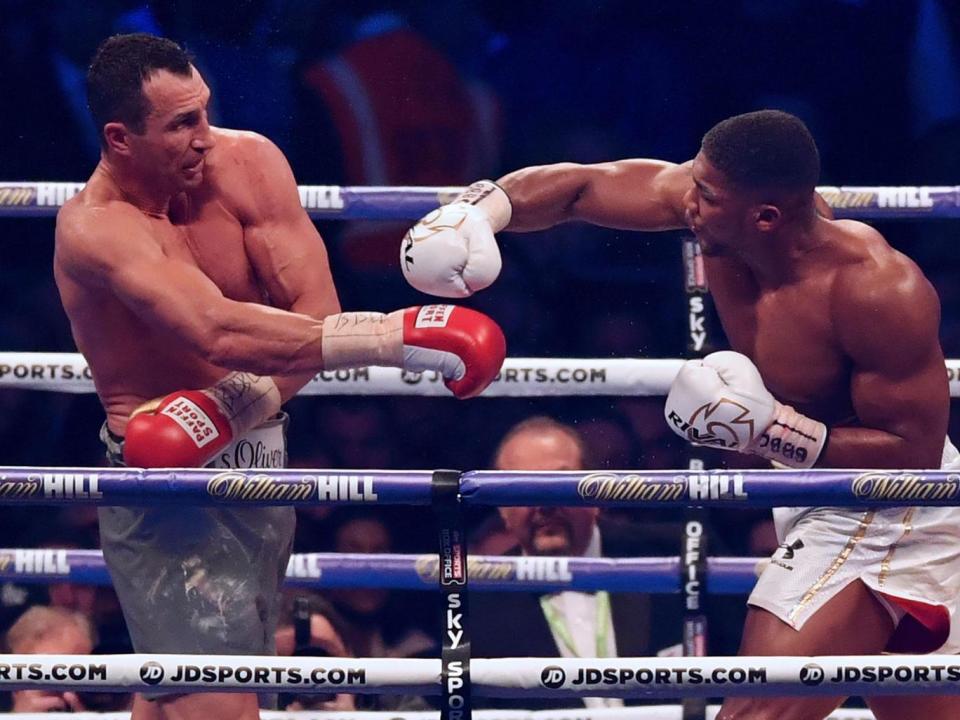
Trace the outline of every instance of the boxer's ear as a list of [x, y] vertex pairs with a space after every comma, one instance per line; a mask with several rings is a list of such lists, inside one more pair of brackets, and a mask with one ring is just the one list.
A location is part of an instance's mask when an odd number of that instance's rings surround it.
[[116, 153], [126, 155], [130, 153], [130, 146], [129, 139], [130, 131], [124, 123], [118, 122], [109, 122], [104, 125], [103, 132], [106, 145], [109, 149]]
[[755, 208], [754, 213], [754, 222], [757, 229], [762, 232], [770, 232], [778, 227], [782, 219], [782, 213], [780, 209], [774, 205], [764, 204]]

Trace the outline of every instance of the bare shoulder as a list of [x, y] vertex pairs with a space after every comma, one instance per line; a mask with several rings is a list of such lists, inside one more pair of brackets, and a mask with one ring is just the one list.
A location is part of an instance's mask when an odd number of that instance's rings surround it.
[[247, 170], [252, 170], [262, 163], [274, 164], [278, 162], [286, 164], [286, 159], [282, 152], [276, 144], [268, 138], [256, 132], [223, 128], [213, 128], [214, 133], [217, 139], [217, 144], [214, 151], [218, 165], [225, 163], [231, 165], [242, 164]]
[[891, 246], [879, 232], [870, 226], [856, 221], [843, 220], [832, 222], [840, 234], [836, 239], [847, 246], [836, 281], [835, 292], [838, 298], [853, 303], [883, 304], [886, 299], [904, 300], [910, 298], [916, 299], [933, 292], [932, 286], [914, 261]]
[[907, 342], [915, 342], [937, 337], [940, 315], [939, 299], [933, 286], [913, 260], [889, 245], [878, 231], [861, 222], [833, 221], [836, 242], [842, 245], [840, 264], [833, 287], [832, 307], [841, 337], [853, 342]]
[[215, 184], [245, 222], [254, 222], [265, 214], [270, 213], [274, 203], [281, 202], [286, 203], [295, 198], [299, 205], [296, 183], [284, 154], [275, 143], [263, 135], [250, 131], [216, 128], [217, 143], [212, 155]]
[[59, 270], [77, 276], [106, 272], [134, 249], [143, 247], [143, 240], [149, 239], [149, 227], [144, 216], [130, 204], [119, 200], [99, 200], [80, 194], [64, 204], [57, 216], [55, 236], [55, 262]]

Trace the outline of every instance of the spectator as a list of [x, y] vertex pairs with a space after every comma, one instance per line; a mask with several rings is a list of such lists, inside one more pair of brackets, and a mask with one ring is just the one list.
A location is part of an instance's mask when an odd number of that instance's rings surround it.
[[[329, 596], [337, 610], [346, 618], [345, 637], [349, 646], [361, 657], [411, 657], [421, 655], [435, 648], [437, 642], [409, 622], [410, 614], [400, 607], [402, 603], [390, 590], [379, 588], [337, 589], [330, 591]], [[367, 512], [348, 512], [334, 519], [334, 551], [340, 553], [393, 553], [393, 538], [390, 528], [379, 515]]]
[[[478, 593], [471, 597], [472, 642], [476, 657], [538, 656], [543, 657], [628, 657], [658, 654], [676, 654], [681, 634], [681, 608], [676, 598], [648, 594], [567, 591], [542, 594], [514, 592], [502, 593]], [[674, 524], [629, 525], [609, 520], [593, 507], [512, 507], [499, 509], [505, 531], [514, 537], [523, 555], [590, 557], [676, 556], [680, 545], [680, 527]], [[580, 470], [592, 466], [591, 451], [575, 428], [546, 417], [532, 417], [509, 429], [496, 451], [494, 464], [497, 470], [563, 471]], [[624, 701], [617, 698], [586, 698], [582, 700], [494, 701], [496, 707], [525, 707], [532, 710], [562, 707], [623, 707]], [[735, 611], [721, 626], [737, 618]]]
[[[277, 654], [281, 656], [337, 657], [344, 658], [353, 656], [344, 639], [345, 622], [329, 602], [317, 595], [299, 590], [293, 591], [287, 590], [275, 633]], [[315, 693], [298, 695], [283, 693], [280, 697], [279, 708], [289, 711], [320, 710], [353, 711], [357, 709], [354, 695], [344, 693], [319, 694]]]
[[[9, 652], [15, 654], [90, 655], [96, 643], [94, 630], [89, 620], [81, 613], [60, 608], [44, 606], [34, 606], [23, 613], [6, 634], [6, 645]], [[69, 691], [44, 690], [19, 690], [13, 692], [12, 712], [83, 712], [91, 709], [84, 702], [80, 693]]]
[[[537, 656], [550, 657], [611, 657], [648, 655], [655, 641], [651, 638], [651, 603], [648, 594], [565, 591], [540, 595], [529, 593], [480, 593], [471, 599], [474, 653], [479, 657]], [[637, 547], [628, 549], [617, 529], [605, 526], [596, 507], [513, 507], [499, 509], [506, 531], [515, 538], [524, 555], [600, 557], [639, 553]], [[579, 470], [590, 465], [587, 448], [577, 430], [547, 417], [532, 417], [510, 429], [494, 455], [497, 470]], [[620, 707], [624, 701], [616, 698], [588, 698], [581, 701], [529, 701], [510, 703], [536, 710], [567, 706]], [[672, 554], [666, 547], [658, 554]]]

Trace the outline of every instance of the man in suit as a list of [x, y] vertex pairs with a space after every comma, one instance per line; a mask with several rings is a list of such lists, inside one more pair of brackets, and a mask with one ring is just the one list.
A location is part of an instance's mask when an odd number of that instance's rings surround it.
[[[478, 657], [635, 657], [670, 652], [681, 636], [682, 618], [680, 603], [676, 596], [654, 597], [648, 594], [567, 591], [550, 593], [478, 592], [471, 595], [470, 612], [473, 656]], [[585, 557], [677, 556], [680, 546], [680, 528], [658, 528], [675, 532], [658, 532], [653, 528], [632, 526], [602, 518], [597, 507], [512, 507], [499, 509], [504, 528], [525, 555]], [[576, 429], [547, 417], [532, 417], [509, 429], [496, 451], [494, 465], [497, 470], [550, 471], [582, 470], [591, 466], [589, 451]], [[533, 699], [485, 701], [495, 707], [515, 707], [535, 710], [568, 707], [622, 707], [624, 701], [616, 698], [549, 700]]]

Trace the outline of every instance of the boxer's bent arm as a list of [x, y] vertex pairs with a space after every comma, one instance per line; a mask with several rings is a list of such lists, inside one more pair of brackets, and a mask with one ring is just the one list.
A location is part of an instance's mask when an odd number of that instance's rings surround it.
[[578, 220], [616, 229], [648, 231], [668, 230], [685, 227], [683, 197], [692, 186], [691, 162], [678, 165], [656, 160], [632, 159], [592, 165], [565, 163], [524, 168], [502, 177], [498, 182], [509, 195], [513, 210], [507, 231], [529, 231], [545, 229], [566, 221]]
[[939, 301], [933, 288], [913, 263], [899, 254], [895, 254], [895, 261], [883, 270], [868, 277], [853, 272], [836, 287], [834, 315], [843, 349], [852, 360], [850, 384], [853, 406], [862, 427], [831, 429], [826, 451], [817, 464], [824, 467], [939, 468], [949, 416], [949, 390], [938, 335], [940, 314]]
[[[266, 291], [272, 306], [320, 319], [340, 312], [340, 306], [330, 269], [327, 252], [323, 240], [301, 204], [296, 181], [287, 161], [279, 149], [265, 138], [251, 134], [242, 152], [252, 190], [249, 213], [243, 230], [246, 253], [262, 286]], [[313, 371], [274, 378], [284, 402], [295, 395], [313, 376]]]
[[114, 209], [78, 221], [58, 219], [57, 255], [61, 269], [82, 284], [107, 288], [144, 322], [217, 366], [264, 375], [284, 375], [317, 370], [322, 367], [321, 321], [306, 315], [287, 312], [255, 303], [239, 302], [226, 298], [212, 281], [193, 265], [165, 255], [134, 210]]

